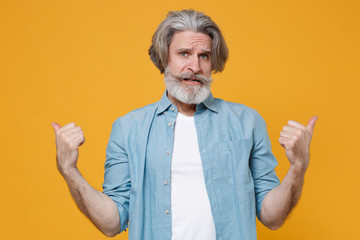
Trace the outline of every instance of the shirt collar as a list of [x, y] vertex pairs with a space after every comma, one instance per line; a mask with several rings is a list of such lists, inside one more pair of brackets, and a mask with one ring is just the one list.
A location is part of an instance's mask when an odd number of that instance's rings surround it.
[[157, 114], [161, 114], [162, 113], [169, 108], [172, 104], [172, 103], [167, 96], [167, 91], [165, 90], [163, 95], [162, 96], [162, 97], [158, 103], [157, 112], [156, 110]]
[[217, 112], [215, 113], [219, 112], [217, 110], [215, 98], [213, 96], [211, 92], [210, 95], [203, 101], [204, 102], [200, 104], [202, 104], [207, 108], [212, 111]]
[[[158, 106], [156, 112], [158, 114], [160, 114], [167, 110], [172, 104], [172, 103], [167, 96], [167, 91], [165, 90], [163, 95], [158, 104]], [[216, 102], [211, 92], [208, 97], [201, 103], [197, 105], [196, 109], [201, 109], [199, 108], [203, 105], [210, 110], [216, 112], [217, 114]]]

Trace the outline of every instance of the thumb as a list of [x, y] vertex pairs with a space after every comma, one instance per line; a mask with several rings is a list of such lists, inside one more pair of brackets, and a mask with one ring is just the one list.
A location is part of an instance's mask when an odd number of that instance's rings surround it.
[[315, 117], [312, 117], [309, 121], [307, 125], [307, 128], [310, 133], [313, 134], [314, 129], [316, 121], [318, 120], [318, 116], [313, 116]]
[[54, 129], [55, 134], [61, 127], [58, 123], [54, 122], [52, 123], [51, 124]]

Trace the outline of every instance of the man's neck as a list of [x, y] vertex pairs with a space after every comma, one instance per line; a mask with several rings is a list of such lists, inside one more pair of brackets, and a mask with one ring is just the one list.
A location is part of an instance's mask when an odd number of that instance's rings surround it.
[[167, 95], [169, 99], [177, 108], [178, 112], [182, 113], [184, 115], [189, 116], [193, 116], [195, 114], [196, 110], [196, 104], [187, 104], [182, 102], [178, 100], [170, 94], [168, 92]]

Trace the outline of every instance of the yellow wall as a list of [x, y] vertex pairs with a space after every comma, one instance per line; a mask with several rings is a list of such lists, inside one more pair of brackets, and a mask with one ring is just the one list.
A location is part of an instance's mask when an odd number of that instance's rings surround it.
[[[106, 239], [77, 209], [55, 164], [54, 132], [50, 124], [53, 120], [63, 124], [73, 121], [82, 126], [87, 140], [80, 153], [79, 167], [90, 184], [100, 190], [103, 178], [106, 145], [113, 121], [131, 110], [158, 100], [164, 90], [163, 79], [148, 57], [147, 52], [153, 32], [168, 11], [189, 8], [203, 11], [214, 19], [223, 31], [230, 50], [230, 57], [224, 73], [215, 75], [215, 82], [212, 89], [215, 96], [228, 100], [243, 103], [258, 110], [265, 119], [279, 165], [276, 170], [282, 180], [289, 166], [283, 150], [277, 142], [282, 127], [291, 118], [304, 124], [315, 114], [319, 115], [312, 146], [312, 157], [301, 201], [286, 224], [278, 231], [271, 231], [258, 224], [258, 239], [355, 239], [360, 235], [358, 224], [360, 188], [359, 130], [360, 30], [360, 1], [305, 0], [301, 1], [186, 0], [180, 1], [164, 0], [153, 2], [143, 0], [123, 1], [96, 1], [0, 0], [0, 102], [1, 106], [0, 171], [1, 196], [0, 201], [0, 239]], [[126, 232], [116, 239], [127, 239]]]

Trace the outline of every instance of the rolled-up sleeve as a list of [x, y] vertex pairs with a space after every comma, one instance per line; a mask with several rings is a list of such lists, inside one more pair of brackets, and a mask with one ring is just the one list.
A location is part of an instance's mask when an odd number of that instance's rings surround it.
[[262, 203], [267, 193], [280, 184], [280, 182], [276, 174], [274, 169], [277, 165], [277, 161], [273, 154], [271, 150], [271, 145], [267, 130], [266, 124], [262, 117], [258, 113], [255, 119], [255, 123], [253, 135], [253, 148], [251, 153], [250, 162], [250, 166], [252, 175], [254, 182], [255, 193], [256, 203], [256, 214], [259, 219]]
[[129, 209], [129, 200], [131, 185], [129, 165], [128, 159], [128, 155], [124, 149], [124, 145], [123, 136], [121, 133], [121, 125], [119, 119], [114, 122], [107, 147], [106, 152], [105, 170], [103, 188], [103, 193], [110, 197], [115, 203], [117, 207], [120, 219], [121, 231], [120, 229], [120, 233], [128, 227]]

